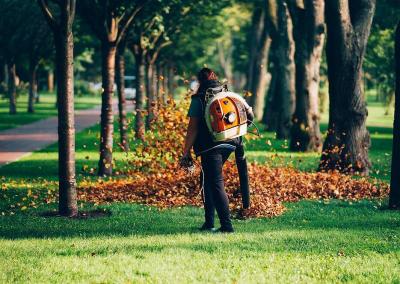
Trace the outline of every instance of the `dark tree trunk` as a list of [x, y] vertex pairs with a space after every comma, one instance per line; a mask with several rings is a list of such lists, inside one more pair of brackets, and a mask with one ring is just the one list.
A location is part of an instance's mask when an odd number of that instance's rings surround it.
[[120, 145], [124, 151], [129, 151], [129, 144], [127, 132], [128, 127], [127, 118], [126, 108], [125, 87], [125, 68], [124, 49], [119, 47], [116, 58], [116, 80], [118, 97], [119, 119], [120, 141]]
[[135, 101], [136, 105], [135, 130], [135, 138], [139, 139], [144, 140], [145, 128], [144, 114], [145, 100], [144, 85], [145, 87], [145, 67], [143, 63], [143, 56], [140, 52], [135, 54], [135, 59], [136, 87], [136, 97]]
[[276, 90], [278, 98], [279, 106], [278, 112], [279, 114], [277, 128], [277, 139], [288, 139], [290, 135], [290, 131], [292, 122], [292, 117], [294, 112], [295, 94], [295, 76], [294, 53], [294, 43], [292, 35], [292, 23], [286, 3], [282, 1], [277, 1], [277, 32], [274, 37], [277, 42], [277, 47], [275, 51], [276, 61]]
[[[259, 38], [261, 37], [262, 31], [264, 24], [263, 18], [265, 18], [265, 10], [260, 7], [256, 7], [253, 11], [251, 27], [251, 38], [249, 48], [249, 58], [248, 62], [249, 62], [247, 77], [246, 87], [249, 92], [252, 92], [254, 76], [255, 65], [257, 64], [256, 59], [257, 51], [257, 47], [259, 44]], [[249, 97], [249, 102], [251, 103], [252, 99]]]
[[50, 69], [49, 71], [48, 69], [47, 78], [47, 89], [49, 93], [52, 93], [54, 90], [54, 73], [52, 69]]
[[338, 170], [342, 172], [368, 174], [370, 165], [368, 157], [368, 149], [370, 145], [370, 136], [366, 126], [367, 110], [362, 88], [362, 65], [375, 7], [375, 0], [334, 0], [326, 2], [327, 42], [327, 55], [330, 103], [328, 133], [323, 147], [323, 151], [320, 163], [320, 170]]
[[290, 149], [294, 151], [319, 151], [322, 147], [320, 128], [319, 120], [320, 120], [318, 95], [319, 91], [319, 73], [323, 47], [324, 43], [324, 0], [306, 0], [303, 7], [295, 6], [291, 7], [292, 17], [294, 24], [294, 36], [296, 48], [295, 54], [296, 64], [296, 105], [291, 133]]
[[8, 85], [7, 90], [8, 88], [9, 106], [9, 113], [11, 114], [15, 114], [17, 113], [16, 102], [16, 68], [15, 63], [11, 62], [13, 63], [8, 63]]
[[28, 113], [34, 113], [34, 105], [35, 99], [37, 95], [37, 64], [36, 62], [32, 62], [30, 63], [29, 72], [29, 89], [28, 108]]
[[391, 182], [389, 200], [389, 207], [393, 209], [400, 209], [400, 176], [398, 172], [400, 168], [400, 21], [397, 27], [396, 33], [395, 52], [396, 80], [395, 103], [395, 114], [393, 132], [392, 164], [391, 171]]
[[106, 41], [102, 41], [102, 85], [103, 89], [102, 98], [101, 121], [100, 125], [101, 129], [100, 146], [100, 156], [98, 174], [101, 176], [108, 176], [112, 174], [113, 160], [112, 161], [113, 141], [113, 110], [112, 108], [115, 76], [115, 68], [116, 46]]
[[261, 15], [258, 20], [257, 31], [254, 32], [255, 36], [257, 37], [255, 41], [256, 47], [255, 53], [251, 57], [252, 60], [251, 65], [252, 71], [250, 71], [251, 77], [249, 84], [249, 89], [252, 94], [250, 98], [250, 104], [253, 108], [254, 115], [256, 120], [261, 120], [262, 118], [265, 101], [266, 92], [268, 81], [267, 83], [267, 78], [268, 56], [270, 48], [271, 43], [271, 39], [269, 33], [269, 29], [268, 22], [269, 22], [266, 18], [266, 14], [265, 9], [262, 9]]
[[271, 131], [277, 131], [277, 126], [279, 114], [278, 110], [279, 106], [277, 100], [277, 81], [276, 64], [273, 55], [271, 58], [272, 64], [270, 69], [271, 77], [269, 86], [268, 93], [265, 99], [265, 104], [264, 108], [262, 122], [266, 125], [266, 130]]

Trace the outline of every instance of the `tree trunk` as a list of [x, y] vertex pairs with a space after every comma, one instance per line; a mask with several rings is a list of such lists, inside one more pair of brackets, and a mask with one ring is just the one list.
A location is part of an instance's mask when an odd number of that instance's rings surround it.
[[[257, 49], [264, 25], [265, 14], [265, 10], [260, 7], [255, 7], [253, 11], [251, 27], [251, 38], [249, 48], [250, 46], [249, 53], [249, 58], [248, 62], [249, 62], [247, 77], [247, 81], [246, 85], [248, 91], [252, 93], [255, 67], [257, 65], [256, 56], [258, 52]], [[249, 98], [249, 103], [252, 104], [252, 100], [253, 99]], [[251, 94], [252, 96], [255, 94]]]
[[165, 103], [169, 102], [168, 101], [169, 94], [168, 91], [168, 77], [167, 66], [165, 65], [163, 65], [162, 72], [162, 88], [161, 93], [164, 99]]
[[145, 80], [145, 67], [143, 63], [143, 54], [135, 54], [135, 58], [136, 64], [135, 63], [136, 83], [136, 97], [135, 101], [136, 105], [135, 130], [135, 138], [142, 140], [144, 140], [145, 128], [144, 115], [144, 111], [145, 96], [144, 92]]
[[174, 79], [175, 75], [174, 68], [172, 65], [169, 65], [168, 68], [168, 93], [170, 97], [174, 98], [175, 88], [175, 84]]
[[370, 137], [366, 127], [367, 110], [362, 88], [362, 65], [375, 7], [375, 0], [336, 0], [326, 2], [327, 42], [327, 55], [330, 103], [328, 133], [323, 147], [323, 151], [320, 163], [320, 170], [338, 170], [342, 172], [368, 174], [370, 165], [368, 157], [368, 149], [370, 145]]
[[389, 207], [393, 209], [400, 209], [400, 175], [398, 174], [398, 170], [400, 167], [400, 21], [397, 26], [396, 35], [395, 50], [396, 80], [395, 103], [395, 108], [393, 134], [393, 142], [391, 176], [391, 182], [389, 198]]
[[320, 118], [319, 109], [319, 76], [320, 66], [324, 41], [324, 0], [306, 0], [303, 7], [291, 7], [294, 24], [294, 36], [296, 47], [295, 55], [296, 61], [296, 105], [291, 133], [290, 149], [294, 151], [319, 151], [322, 147], [320, 128], [319, 122]]
[[13, 63], [8, 63], [8, 87], [9, 107], [9, 113], [11, 114], [15, 114], [17, 113], [16, 102], [16, 68], [15, 63], [11, 62]]
[[152, 122], [153, 122], [155, 118], [156, 102], [157, 98], [155, 96], [155, 87], [154, 89], [155, 82], [154, 73], [155, 75], [154, 65], [151, 63], [147, 63], [146, 66], [146, 77], [145, 81], [146, 85], [147, 103], [147, 109], [146, 128], [151, 129]]
[[265, 99], [263, 115], [262, 121], [265, 125], [267, 131], [276, 131], [277, 129], [278, 119], [279, 115], [278, 108], [279, 110], [279, 105], [277, 101], [277, 84], [276, 61], [272, 55], [271, 59], [272, 63], [270, 70], [271, 76], [268, 93]]
[[29, 89], [28, 108], [28, 113], [34, 113], [34, 104], [37, 93], [37, 63], [33, 62], [30, 63], [29, 74]]
[[125, 87], [125, 61], [123, 51], [123, 49], [119, 49], [117, 53], [116, 60], [116, 79], [118, 98], [119, 119], [120, 141], [120, 145], [124, 151], [129, 151], [129, 144], [127, 132], [128, 127], [127, 118], [126, 108]]
[[49, 69], [47, 75], [47, 89], [49, 93], [52, 93], [54, 90], [54, 73], [52, 69]]
[[252, 95], [250, 98], [250, 104], [253, 108], [254, 115], [256, 120], [262, 120], [263, 112], [268, 81], [267, 73], [268, 61], [268, 57], [271, 43], [271, 39], [269, 33], [269, 29], [268, 22], [266, 18], [266, 13], [264, 8], [261, 13], [257, 27], [258, 30], [255, 32], [256, 40], [256, 49], [255, 54], [251, 56], [253, 60], [251, 64], [252, 69], [251, 74], [251, 78], [249, 86]]
[[99, 167], [98, 172], [99, 176], [108, 176], [112, 174], [113, 160], [112, 161], [113, 141], [113, 111], [112, 107], [114, 87], [115, 72], [115, 68], [116, 46], [103, 39], [102, 46], [102, 85], [103, 89], [102, 98], [101, 121], [100, 154]]
[[277, 139], [285, 139], [289, 138], [292, 121], [292, 116], [294, 112], [295, 94], [295, 75], [294, 52], [294, 43], [292, 35], [292, 23], [286, 3], [282, 1], [278, 1], [277, 6], [277, 32], [275, 36], [277, 43], [275, 54], [277, 60], [276, 63], [276, 88], [279, 105], [279, 113], [277, 129]]
[[58, 151], [59, 161], [59, 214], [65, 216], [74, 216], [78, 214], [76, 188], [75, 163], [75, 126], [74, 115], [73, 58], [73, 37], [72, 30], [65, 29], [66, 32], [55, 33], [57, 77], [58, 79], [57, 87], [58, 105], [58, 125], [59, 147]]

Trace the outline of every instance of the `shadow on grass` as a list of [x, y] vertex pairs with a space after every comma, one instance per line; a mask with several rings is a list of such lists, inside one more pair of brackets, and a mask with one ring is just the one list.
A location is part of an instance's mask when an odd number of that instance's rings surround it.
[[[101, 218], [74, 219], [61, 217], [43, 217], [43, 212], [55, 211], [55, 207], [48, 206], [40, 210], [32, 209], [25, 213], [20, 213], [10, 216], [4, 216], [0, 218], [0, 237], [7, 239], [42, 238], [62, 238], [108, 236], [141, 236], [201, 233], [197, 229], [203, 222], [203, 208], [187, 207], [179, 209], [158, 210], [157, 208], [134, 204], [115, 203], [108, 206], [100, 206], [101, 210], [106, 210], [111, 215]], [[398, 230], [400, 225], [400, 215], [398, 211], [380, 210], [376, 201], [365, 201], [352, 203], [341, 201], [333, 200], [326, 204], [316, 201], [304, 201], [288, 204], [288, 211], [281, 216], [269, 219], [234, 220], [234, 226], [239, 233], [259, 234], [285, 231], [318, 233], [326, 231], [347, 232], [357, 232], [361, 235], [368, 232], [380, 234], [384, 231]], [[83, 208], [85, 212], [89, 208]]]

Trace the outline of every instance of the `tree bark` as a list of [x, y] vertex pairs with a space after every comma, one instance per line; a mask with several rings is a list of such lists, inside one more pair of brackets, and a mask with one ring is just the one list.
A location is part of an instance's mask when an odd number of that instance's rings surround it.
[[292, 23], [286, 2], [281, 1], [277, 1], [277, 32], [275, 35], [273, 40], [277, 40], [277, 47], [275, 51], [276, 61], [276, 88], [279, 105], [279, 114], [277, 128], [277, 139], [288, 139], [290, 135], [290, 131], [292, 122], [292, 116], [294, 112], [295, 94], [295, 76], [294, 53], [294, 43], [292, 35]]
[[75, 132], [74, 109], [73, 50], [74, 46], [72, 28], [72, 23], [70, 23], [69, 14], [66, 7], [63, 5], [61, 12], [60, 28], [54, 33], [56, 46], [56, 63], [58, 83], [57, 82], [58, 112], [59, 160], [59, 214], [65, 216], [74, 216], [78, 213], [76, 189], [75, 158]]
[[49, 71], [48, 69], [47, 78], [47, 89], [49, 93], [52, 93], [54, 90], [54, 73], [52, 69], [50, 69]]
[[100, 147], [100, 156], [98, 172], [98, 176], [108, 176], [112, 174], [113, 162], [112, 158], [113, 144], [113, 111], [112, 107], [114, 87], [115, 74], [116, 46], [103, 39], [102, 44], [102, 85], [103, 89], [102, 98], [101, 119], [100, 128], [101, 126]]
[[265, 125], [267, 131], [275, 131], [276, 133], [277, 128], [279, 113], [278, 108], [279, 110], [279, 105], [277, 101], [277, 81], [276, 64], [276, 60], [273, 55], [271, 58], [272, 64], [270, 69], [271, 77], [267, 97], [266, 95], [264, 108], [262, 121]]
[[126, 109], [125, 86], [125, 61], [123, 52], [124, 48], [122, 49], [119, 48], [117, 53], [116, 60], [116, 79], [118, 98], [119, 119], [120, 141], [120, 145], [124, 151], [129, 151], [129, 144], [127, 132], [128, 126]]
[[145, 93], [144, 95], [145, 77], [145, 67], [143, 63], [143, 56], [140, 52], [135, 54], [135, 59], [136, 87], [136, 97], [135, 101], [136, 105], [135, 130], [135, 138], [142, 140], [144, 140], [145, 128], [144, 113]]
[[362, 88], [362, 65], [375, 7], [376, 0], [337, 0], [326, 2], [327, 42], [327, 55], [330, 103], [328, 133], [323, 148], [319, 170], [337, 170], [347, 173], [353, 173], [368, 174], [370, 165], [368, 157], [368, 149], [370, 145], [370, 136], [366, 126], [367, 110]]
[[169, 64], [168, 67], [168, 93], [170, 97], [174, 98], [175, 84], [174, 79], [175, 75], [174, 68], [173, 66]]
[[7, 88], [9, 100], [9, 113], [13, 115], [17, 113], [16, 102], [16, 67], [14, 62], [10, 62], [12, 63], [8, 63], [8, 86]]
[[146, 125], [147, 129], [151, 129], [152, 122], [154, 121], [157, 102], [157, 100], [154, 86], [155, 86], [155, 69], [153, 64], [151, 63], [146, 63], [146, 77], [145, 82], [146, 86], [147, 102], [147, 110]]
[[290, 149], [294, 151], [319, 151], [322, 147], [320, 128], [319, 99], [319, 76], [320, 66], [324, 42], [324, 0], [304, 0], [304, 7], [293, 5], [291, 8], [294, 25], [294, 36], [296, 48], [295, 54], [296, 64], [296, 105], [291, 133]]
[[36, 62], [32, 62], [30, 63], [29, 74], [29, 89], [28, 108], [28, 113], [34, 113], [34, 104], [37, 93], [37, 64]]
[[400, 175], [398, 174], [398, 170], [400, 167], [400, 21], [397, 26], [396, 34], [395, 47], [396, 88], [395, 95], [395, 108], [393, 134], [392, 162], [391, 169], [391, 182], [389, 198], [389, 208], [396, 209], [400, 209]]
[[268, 57], [271, 44], [271, 38], [270, 38], [268, 21], [266, 17], [265, 7], [261, 12], [261, 13], [257, 27], [257, 31], [254, 32], [256, 48], [255, 53], [251, 57], [252, 60], [251, 65], [252, 70], [251, 72], [251, 79], [249, 83], [249, 87], [252, 94], [250, 98], [250, 104], [253, 108], [254, 115], [256, 120], [262, 120], [263, 113], [266, 93], [268, 81], [267, 73], [268, 61]]

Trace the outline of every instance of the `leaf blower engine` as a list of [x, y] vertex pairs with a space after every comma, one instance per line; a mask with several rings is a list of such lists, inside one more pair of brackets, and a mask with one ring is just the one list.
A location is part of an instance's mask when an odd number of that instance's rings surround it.
[[235, 138], [247, 134], [248, 124], [253, 123], [254, 116], [251, 108], [244, 99], [244, 98], [237, 94], [227, 90], [226, 86], [223, 86], [223, 89], [219, 88], [211, 88], [206, 91], [206, 97], [205, 120], [208, 128], [215, 142], [220, 142]]

